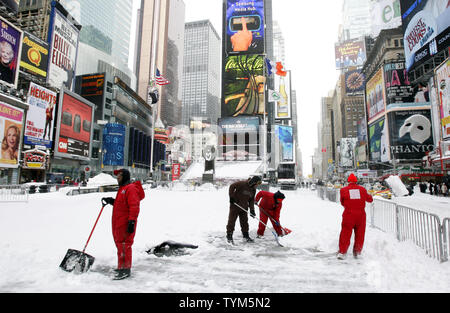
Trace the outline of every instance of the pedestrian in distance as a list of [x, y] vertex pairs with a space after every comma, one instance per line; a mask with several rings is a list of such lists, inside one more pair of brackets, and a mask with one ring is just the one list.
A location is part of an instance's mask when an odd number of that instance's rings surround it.
[[282, 229], [280, 225], [280, 214], [282, 207], [282, 203], [285, 198], [285, 195], [279, 191], [275, 193], [261, 190], [255, 197], [255, 201], [260, 208], [260, 221], [257, 233], [257, 236], [260, 237], [264, 236], [266, 225], [269, 218], [270, 217], [272, 225], [278, 236], [283, 236], [284, 234]]
[[130, 172], [124, 169], [114, 171], [119, 185], [119, 189], [115, 198], [103, 198], [102, 202], [113, 205], [112, 220], [112, 228], [113, 238], [117, 249], [118, 265], [116, 271], [115, 280], [125, 279], [131, 275], [132, 259], [132, 247], [136, 231], [137, 221], [140, 209], [140, 201], [145, 198], [145, 193], [139, 180], [132, 183], [130, 179]]
[[365, 210], [366, 202], [372, 203], [373, 199], [372, 197], [365, 188], [357, 184], [357, 178], [353, 173], [349, 175], [348, 180], [349, 185], [340, 190], [340, 201], [344, 209], [342, 217], [341, 231], [339, 239], [339, 251], [337, 255], [337, 259], [345, 259], [347, 251], [349, 247], [352, 234], [354, 230], [355, 236], [353, 250], [354, 257], [356, 258], [361, 254], [364, 244], [366, 224], [366, 214]]
[[249, 236], [248, 211], [253, 219], [256, 217], [254, 207], [254, 200], [257, 186], [262, 183], [260, 176], [254, 176], [248, 180], [235, 182], [229, 188], [229, 195], [230, 207], [227, 226], [226, 225], [227, 237], [227, 241], [232, 244], [234, 244], [233, 237], [233, 233], [235, 229], [235, 224], [238, 217], [240, 222], [241, 230], [244, 238], [247, 242], [251, 242], [255, 241]]

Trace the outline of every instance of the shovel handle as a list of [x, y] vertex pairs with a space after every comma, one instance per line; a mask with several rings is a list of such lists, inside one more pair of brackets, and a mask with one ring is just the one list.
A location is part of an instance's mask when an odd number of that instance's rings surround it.
[[82, 252], [85, 253], [85, 251], [87, 247], [93, 233], [95, 229], [99, 219], [105, 206], [107, 205], [102, 202], [102, 204], [103, 204], [99, 214], [93, 227], [90, 234], [88, 239], [86, 243]]

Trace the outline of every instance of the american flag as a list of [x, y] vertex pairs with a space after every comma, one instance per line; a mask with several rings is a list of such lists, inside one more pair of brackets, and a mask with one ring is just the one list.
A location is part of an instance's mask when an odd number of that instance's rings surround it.
[[156, 75], [155, 79], [157, 84], [161, 86], [167, 85], [170, 84], [170, 81], [163, 77], [160, 72], [159, 69], [156, 69]]

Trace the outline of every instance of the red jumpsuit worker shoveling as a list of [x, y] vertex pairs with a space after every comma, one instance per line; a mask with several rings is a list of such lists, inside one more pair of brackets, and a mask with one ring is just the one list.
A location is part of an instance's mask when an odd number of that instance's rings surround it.
[[119, 185], [119, 189], [116, 198], [102, 198], [107, 203], [113, 205], [112, 222], [112, 229], [114, 241], [117, 248], [118, 264], [115, 279], [118, 280], [129, 277], [131, 273], [132, 257], [132, 247], [134, 240], [137, 221], [140, 209], [140, 201], [145, 198], [145, 193], [139, 180], [133, 183], [130, 182], [130, 172], [125, 169], [114, 171]]
[[357, 179], [354, 174], [350, 174], [348, 178], [349, 185], [340, 190], [340, 202], [344, 207], [344, 211], [342, 217], [342, 226], [339, 241], [339, 252], [337, 256], [338, 259], [344, 259], [348, 249], [353, 230], [355, 233], [355, 237], [353, 250], [353, 254], [355, 258], [361, 254], [363, 247], [365, 237], [366, 221], [366, 214], [365, 210], [366, 202], [372, 203], [373, 199], [364, 187], [357, 185]]
[[259, 225], [257, 233], [258, 237], [262, 237], [264, 234], [267, 222], [269, 217], [273, 226], [278, 236], [282, 236], [290, 233], [290, 230], [281, 227], [279, 221], [280, 217], [280, 213], [282, 206], [282, 202], [285, 198], [285, 195], [279, 191], [275, 193], [276, 194], [266, 191], [260, 191], [255, 198], [255, 202], [258, 203], [259, 202], [258, 206], [260, 207], [260, 220], [264, 223], [259, 223]]

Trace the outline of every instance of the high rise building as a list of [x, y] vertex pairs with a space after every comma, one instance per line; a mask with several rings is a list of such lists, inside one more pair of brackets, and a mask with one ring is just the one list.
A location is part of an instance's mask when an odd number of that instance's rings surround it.
[[134, 89], [135, 87], [136, 79], [131, 69], [128, 68], [130, 42], [131, 38], [130, 34], [132, 17], [132, 2], [128, 0], [117, 0], [113, 1], [101, 0], [92, 1], [86, 0], [61, 0], [60, 2], [77, 21], [83, 26], [80, 33], [80, 43], [77, 62], [77, 69], [76, 74], [80, 75], [98, 72], [107, 72], [122, 79], [125, 83]]
[[190, 122], [194, 119], [198, 119], [206, 121], [215, 125], [220, 115], [220, 50], [221, 46], [220, 37], [209, 20], [204, 20], [187, 23], [185, 25], [184, 54], [183, 81], [182, 102], [183, 102], [182, 117], [182, 124], [190, 127]]
[[358, 38], [371, 33], [371, 23], [370, 4], [370, 0], [344, 0], [342, 12], [343, 12], [343, 30], [341, 41], [343, 41]]
[[138, 81], [137, 86], [137, 92], [142, 98], [146, 99], [150, 83], [155, 77], [157, 68], [164, 77], [169, 80], [171, 84], [159, 87], [160, 93], [160, 98], [157, 111], [156, 125], [161, 127], [174, 126], [181, 124], [181, 84], [182, 80], [185, 14], [185, 3], [181, 0], [164, 0], [146, 1], [142, 0], [138, 18], [136, 72]]

